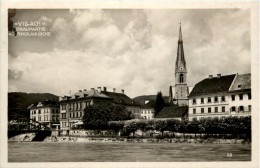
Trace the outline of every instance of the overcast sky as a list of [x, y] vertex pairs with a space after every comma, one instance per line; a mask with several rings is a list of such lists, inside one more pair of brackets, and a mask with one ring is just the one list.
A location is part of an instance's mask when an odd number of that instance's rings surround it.
[[106, 86], [110, 89], [116, 88], [118, 92], [124, 89], [126, 94], [131, 97], [142, 95], [155, 94], [159, 91], [163, 91], [163, 95], [168, 96], [169, 85], [174, 85], [174, 73], [179, 26], [181, 20], [185, 56], [188, 72], [188, 85], [193, 86], [211, 74], [215, 76], [218, 72], [224, 75], [238, 73], [250, 73], [250, 10], [231, 9], [219, 10], [187, 10], [162, 10], [154, 9], [152, 10], [18, 10], [12, 21], [44, 21], [48, 24], [47, 28], [52, 32], [52, 37], [9, 37], [9, 92], [52, 93], [61, 96], [68, 95], [71, 89], [72, 93], [80, 89], [88, 89]]

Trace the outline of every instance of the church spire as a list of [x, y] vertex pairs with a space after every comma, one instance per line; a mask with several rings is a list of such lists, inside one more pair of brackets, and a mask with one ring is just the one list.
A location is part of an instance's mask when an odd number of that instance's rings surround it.
[[184, 55], [183, 42], [182, 35], [181, 26], [181, 22], [180, 24], [179, 33], [178, 46], [177, 51], [177, 55], [175, 69], [175, 73], [182, 71], [186, 71], [186, 63]]
[[181, 26], [181, 22], [180, 22], [179, 35], [179, 41], [177, 42], [182, 42], [182, 37]]

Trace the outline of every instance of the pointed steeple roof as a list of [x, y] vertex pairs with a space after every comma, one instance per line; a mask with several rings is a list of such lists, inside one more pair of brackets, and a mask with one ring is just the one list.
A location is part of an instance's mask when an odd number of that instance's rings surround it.
[[175, 69], [175, 73], [179, 71], [180, 71], [180, 70], [181, 68], [182, 66], [183, 70], [181, 70], [182, 71], [186, 72], [186, 63], [184, 55], [183, 42], [182, 37], [181, 24], [180, 22], [179, 35], [178, 46], [177, 51], [177, 55]]

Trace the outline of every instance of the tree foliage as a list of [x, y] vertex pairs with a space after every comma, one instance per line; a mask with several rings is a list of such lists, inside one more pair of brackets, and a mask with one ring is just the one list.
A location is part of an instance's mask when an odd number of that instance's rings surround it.
[[99, 105], [97, 105], [87, 106], [84, 111], [84, 115], [82, 119], [84, 124], [84, 127], [87, 129], [106, 129], [110, 128], [108, 126], [109, 121], [119, 121], [132, 119], [131, 116], [131, 112], [127, 111], [125, 107], [119, 105], [101, 104]]
[[162, 91], [158, 92], [156, 97], [155, 102], [154, 108], [155, 112], [154, 111], [155, 115], [156, 116], [163, 108], [164, 106], [165, 108], [166, 104], [163, 98], [163, 96], [161, 92]]

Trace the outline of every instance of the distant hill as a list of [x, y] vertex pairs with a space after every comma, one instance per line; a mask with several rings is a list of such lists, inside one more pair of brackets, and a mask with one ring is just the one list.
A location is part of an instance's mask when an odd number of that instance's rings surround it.
[[11, 117], [10, 117], [13, 112], [22, 114], [26, 116], [29, 116], [29, 112], [27, 109], [28, 106], [34, 103], [48, 99], [54, 99], [55, 101], [59, 101], [59, 97], [53, 94], [47, 93], [33, 93], [15, 92], [12, 92], [8, 93], [8, 118], [10, 121]]
[[[144, 105], [146, 100], [150, 100], [148, 101], [155, 100], [156, 99], [156, 95], [141, 95], [143, 96], [138, 96], [132, 99], [134, 100], [134, 101], [142, 105], [143, 106]], [[163, 97], [166, 103], [167, 102], [168, 102], [169, 97], [167, 96], [163, 96]]]

